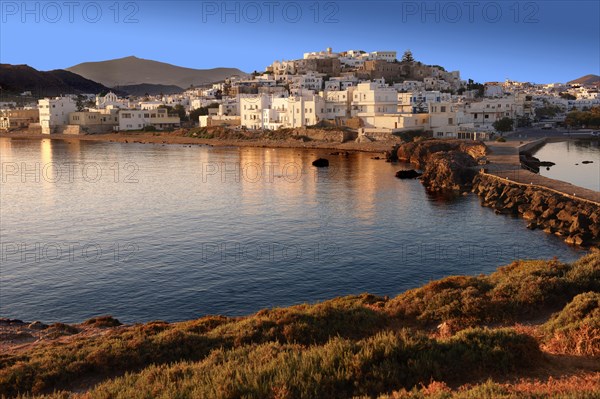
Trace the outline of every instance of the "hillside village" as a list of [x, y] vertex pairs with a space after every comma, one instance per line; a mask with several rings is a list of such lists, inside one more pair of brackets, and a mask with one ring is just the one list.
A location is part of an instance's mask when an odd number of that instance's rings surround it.
[[567, 112], [574, 110], [587, 110], [600, 105], [598, 84], [539, 84], [512, 81], [479, 83], [461, 79], [459, 71], [446, 71], [443, 67], [426, 65], [415, 60], [408, 50], [399, 59], [396, 51], [372, 51], [352, 50], [336, 53], [330, 47], [324, 51], [305, 53], [301, 59], [275, 61], [262, 72], [255, 72], [248, 76], [236, 75], [214, 84], [189, 88], [181, 94], [133, 96], [122, 98], [113, 92], [70, 95], [40, 99], [35, 103], [17, 106], [17, 102], [0, 102], [0, 130], [26, 129], [44, 134], [88, 134], [130, 131], [162, 131], [194, 126], [205, 127], [219, 126], [250, 130], [275, 130], [283, 128], [302, 128], [312, 126], [350, 128], [367, 137], [379, 137], [399, 132], [421, 130], [441, 138], [490, 138], [497, 134], [495, 123], [509, 118], [512, 128], [543, 122], [544, 126], [563, 122]]

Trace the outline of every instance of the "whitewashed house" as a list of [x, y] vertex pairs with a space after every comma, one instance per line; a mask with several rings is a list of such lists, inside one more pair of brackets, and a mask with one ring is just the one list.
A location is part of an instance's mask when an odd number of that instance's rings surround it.
[[69, 124], [69, 114], [76, 111], [77, 109], [76, 101], [71, 97], [65, 97], [46, 98], [38, 100], [38, 105], [41, 129], [43, 134], [47, 134], [56, 133], [60, 128]]

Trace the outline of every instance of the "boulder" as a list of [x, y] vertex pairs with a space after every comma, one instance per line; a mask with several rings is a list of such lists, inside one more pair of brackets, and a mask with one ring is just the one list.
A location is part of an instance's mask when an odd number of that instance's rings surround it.
[[414, 179], [421, 176], [423, 174], [413, 169], [409, 169], [411, 170], [401, 170], [397, 171], [395, 176], [400, 179]]
[[329, 162], [328, 160], [323, 158], [320, 158], [312, 162], [312, 165], [316, 167], [327, 167], [329, 166]]
[[580, 235], [569, 235], [564, 241], [568, 244], [580, 246], [584, 243], [583, 237]]
[[573, 221], [570, 226], [569, 231], [569, 232], [573, 234], [578, 233], [582, 233], [586, 231], [589, 226], [590, 223], [588, 218], [581, 214], [577, 214], [573, 216]]
[[572, 223], [574, 219], [574, 217], [570, 212], [565, 209], [563, 209], [559, 211], [556, 216], [558, 220], [570, 223]]

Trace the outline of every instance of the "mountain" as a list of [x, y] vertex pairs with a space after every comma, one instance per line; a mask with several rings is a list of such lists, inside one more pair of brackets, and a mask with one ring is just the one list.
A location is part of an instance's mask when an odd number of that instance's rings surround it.
[[148, 83], [152, 84], [173, 85], [184, 88], [194, 85], [196, 86], [218, 82], [232, 75], [245, 75], [247, 74], [235, 68], [194, 69], [181, 67], [165, 63], [130, 56], [123, 58], [105, 61], [83, 63], [65, 69], [110, 87], [135, 85]]
[[22, 65], [0, 64], [0, 86], [4, 92], [19, 94], [25, 91], [31, 91], [33, 95], [37, 97], [48, 96], [55, 96], [63, 94], [79, 94], [83, 93], [96, 94], [110, 89], [101, 84], [65, 70], [39, 71], [27, 65]]
[[118, 86], [114, 88], [129, 95], [137, 96], [154, 95], [164, 94], [166, 95], [182, 93], [186, 90], [178, 86], [172, 85], [150, 84], [138, 84], [136, 85]]
[[570, 84], [591, 85], [599, 85], [600, 83], [600, 76], [592, 74], [590, 74], [568, 82], [566, 83]]

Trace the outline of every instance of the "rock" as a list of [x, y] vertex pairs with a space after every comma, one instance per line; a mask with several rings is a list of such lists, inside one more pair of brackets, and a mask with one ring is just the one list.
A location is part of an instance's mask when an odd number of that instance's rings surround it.
[[329, 166], [329, 162], [328, 160], [323, 158], [320, 158], [312, 162], [312, 165], [316, 167], [327, 167]]
[[472, 167], [476, 166], [476, 162], [472, 157], [466, 153], [457, 151], [450, 151], [448, 152], [437, 152], [430, 156], [427, 162], [423, 173], [422, 180], [425, 186], [432, 191], [458, 191], [462, 192], [471, 187], [472, 182], [477, 173]]
[[554, 208], [550, 207], [542, 213], [541, 218], [545, 220], [549, 219], [553, 219], [556, 215], [557, 210]]
[[573, 221], [573, 215], [565, 209], [563, 209], [559, 211], [556, 216], [558, 220], [570, 223], [574, 222]]
[[400, 179], [414, 179], [421, 176], [423, 174], [413, 169], [409, 169], [411, 170], [399, 170], [396, 174], [395, 176]]
[[600, 239], [600, 224], [594, 223], [589, 226], [589, 231], [592, 236], [597, 239]]
[[569, 232], [573, 234], [574, 233], [580, 233], [586, 231], [589, 225], [590, 224], [588, 218], [583, 215], [579, 213], [580, 214], [576, 214], [573, 218], [573, 221], [569, 229]]
[[534, 222], [530, 222], [527, 226], [528, 229], [533, 230], [537, 229], [538, 228], [538, 224]]
[[0, 325], [21, 325], [26, 324], [21, 320], [17, 319], [1, 318], [0, 319]]
[[531, 210], [527, 210], [527, 211], [523, 213], [523, 218], [526, 220], [531, 221], [536, 219], [538, 215], [537, 214], [535, 211]]
[[48, 325], [39, 321], [34, 321], [28, 325], [28, 328], [38, 330], [43, 330], [49, 327], [48, 326]]
[[580, 246], [582, 245], [584, 241], [581, 235], [569, 235], [564, 241], [568, 244]]
[[355, 141], [357, 143], [369, 143], [373, 141], [373, 140], [368, 137], [369, 136], [363, 135], [359, 135]]

